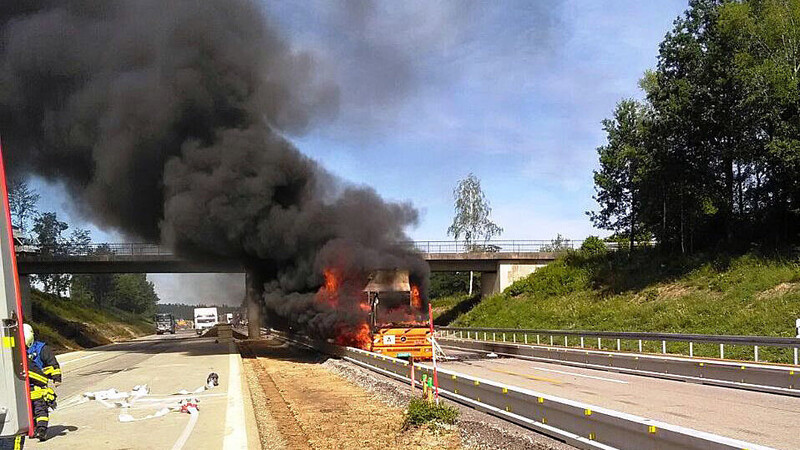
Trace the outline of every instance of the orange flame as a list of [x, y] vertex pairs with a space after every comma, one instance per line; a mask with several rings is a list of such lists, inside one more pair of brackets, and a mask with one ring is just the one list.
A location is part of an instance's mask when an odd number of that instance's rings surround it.
[[354, 330], [343, 330], [335, 339], [335, 343], [338, 345], [355, 347], [367, 350], [371, 349], [372, 335], [368, 324], [362, 323]]
[[419, 290], [417, 286], [412, 284], [410, 294], [410, 302], [412, 307], [416, 310], [422, 310], [422, 301]]
[[322, 271], [325, 279], [324, 285], [320, 289], [317, 295], [317, 300], [328, 303], [332, 307], [336, 307], [339, 303], [339, 288], [341, 284], [341, 275], [334, 269], [327, 268]]

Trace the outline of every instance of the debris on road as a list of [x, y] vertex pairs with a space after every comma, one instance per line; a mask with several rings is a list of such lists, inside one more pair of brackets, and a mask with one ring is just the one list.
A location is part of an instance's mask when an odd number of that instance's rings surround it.
[[[181, 413], [198, 414], [200, 398], [194, 397], [186, 397], [192, 394], [196, 394], [213, 388], [218, 385], [219, 376], [212, 372], [208, 377], [205, 385], [199, 387], [192, 392], [182, 389], [166, 398], [153, 398], [147, 399], [163, 403], [165, 406], [153, 413], [136, 419], [131, 413], [121, 412], [118, 417], [119, 421], [124, 423], [144, 420], [161, 417], [172, 411]], [[127, 411], [131, 409], [135, 402], [149, 395], [150, 391], [149, 387], [145, 384], [135, 386], [129, 391], [119, 391], [113, 388], [100, 391], [83, 393], [83, 399], [97, 401], [108, 408], [120, 408]]]
[[207, 378], [207, 382], [206, 385], [209, 389], [211, 388], [219, 385], [219, 377], [217, 373], [211, 372]]

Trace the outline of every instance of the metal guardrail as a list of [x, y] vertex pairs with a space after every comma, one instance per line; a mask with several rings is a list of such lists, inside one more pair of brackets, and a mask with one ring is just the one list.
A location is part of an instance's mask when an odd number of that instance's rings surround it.
[[[618, 448], [641, 449], [767, 449], [762, 446], [611, 410], [580, 402], [574, 401], [444, 369], [438, 369], [439, 391], [442, 396], [562, 440], [577, 447], [587, 449], [607, 449]], [[337, 346], [304, 338], [276, 333], [290, 340], [342, 358], [363, 367], [405, 382], [410, 382], [410, 364], [406, 361], [354, 348]], [[415, 386], [421, 386], [422, 375], [432, 376], [433, 368], [425, 364], [415, 364]]]
[[[518, 342], [528, 344], [529, 339], [539, 345], [561, 346], [561, 338], [563, 338], [564, 347], [595, 348], [603, 350], [603, 339], [610, 340], [612, 348], [621, 352], [623, 342], [636, 342], [639, 353], [643, 352], [644, 342], [661, 342], [661, 354], [668, 354], [666, 342], [679, 342], [688, 344], [688, 357], [694, 357], [694, 343], [718, 344], [720, 360], [725, 358], [725, 345], [753, 347], [754, 362], [764, 361], [759, 356], [759, 347], [769, 347], [788, 348], [793, 350], [794, 365], [798, 365], [798, 351], [800, 347], [800, 338], [759, 336], [716, 335], [666, 333], [622, 332], [522, 329], [457, 327], [436, 327], [445, 336], [472, 339], [487, 341]], [[570, 346], [569, 338], [578, 338], [571, 343], [578, 344]], [[596, 338], [597, 347], [592, 347]]]
[[[441, 344], [446, 348], [457, 348], [520, 358], [529, 360], [653, 377], [787, 395], [800, 397], [800, 368], [795, 366], [697, 358], [674, 355], [650, 354], [557, 346], [536, 343], [526, 344], [527, 337], [522, 342], [481, 340], [482, 333], [487, 333], [487, 338], [491, 336], [488, 332], [477, 332], [470, 330], [464, 339], [464, 332], [454, 331], [438, 332]], [[499, 337], [495, 331], [495, 338]]]

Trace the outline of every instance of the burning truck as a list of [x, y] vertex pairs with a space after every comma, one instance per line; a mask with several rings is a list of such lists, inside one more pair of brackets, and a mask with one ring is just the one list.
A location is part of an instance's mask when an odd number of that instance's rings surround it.
[[354, 312], [348, 316], [357, 320], [343, 323], [336, 328], [332, 342], [338, 345], [357, 347], [389, 356], [400, 358], [432, 359], [432, 349], [429, 324], [425, 320], [426, 316], [423, 309], [423, 300], [418, 286], [411, 282], [410, 271], [397, 269], [371, 271], [365, 277], [349, 275], [345, 277], [341, 270], [330, 268], [323, 271], [325, 282], [316, 295], [316, 303], [337, 310], [349, 310]]
[[370, 308], [371, 351], [393, 357], [400, 358], [428, 359], [432, 358], [432, 345], [430, 339], [430, 327], [424, 320], [421, 297], [418, 288], [410, 283], [408, 270], [382, 270], [373, 272], [364, 290], [365, 295]]

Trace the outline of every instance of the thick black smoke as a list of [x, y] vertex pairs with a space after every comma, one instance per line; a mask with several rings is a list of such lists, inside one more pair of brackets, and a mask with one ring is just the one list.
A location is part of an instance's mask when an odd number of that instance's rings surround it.
[[292, 323], [300, 314], [325, 315], [325, 320], [337, 320], [331, 311], [315, 312], [286, 293], [311, 291], [321, 284], [321, 269], [336, 260], [362, 270], [399, 267], [411, 269], [418, 280], [426, 280], [427, 268], [418, 257], [396, 245], [405, 238], [403, 228], [417, 221], [417, 213], [410, 205], [384, 202], [372, 189], [343, 184], [298, 151], [283, 135], [306, 131], [315, 121], [336, 114], [339, 91], [309, 55], [296, 52], [271, 29], [256, 1], [238, 0], [168, 1], [83, 1], [6, 2], [0, 13], [0, 126], [7, 165], [16, 173], [33, 173], [65, 185], [79, 210], [100, 226], [119, 230], [134, 238], [165, 242], [188, 254], [233, 257], [260, 269], [267, 280], [271, 310], [281, 310]]

